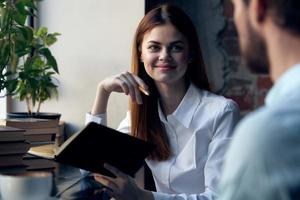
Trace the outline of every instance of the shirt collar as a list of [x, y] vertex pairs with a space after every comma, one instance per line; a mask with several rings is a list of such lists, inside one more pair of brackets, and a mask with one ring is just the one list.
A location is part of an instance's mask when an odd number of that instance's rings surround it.
[[[197, 107], [200, 102], [201, 98], [199, 95], [198, 89], [191, 83], [184, 97], [176, 109], [173, 113], [167, 116], [167, 118], [174, 117], [175, 117], [177, 121], [181, 123], [187, 128], [188, 128], [192, 120]], [[159, 101], [158, 104], [158, 109], [160, 120], [165, 123], [168, 123], [163, 113]]]
[[289, 69], [276, 81], [274, 85], [271, 89], [266, 97], [265, 102], [267, 106], [273, 105], [281, 102], [286, 100], [287, 98], [291, 98], [293, 94], [299, 96], [300, 80], [300, 63], [295, 65]]

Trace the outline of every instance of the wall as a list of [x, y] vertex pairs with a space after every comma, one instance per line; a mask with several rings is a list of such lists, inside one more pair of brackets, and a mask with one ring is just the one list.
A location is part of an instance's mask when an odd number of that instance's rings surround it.
[[[100, 0], [90, 0], [86, 1], [76, 0], [44, 0], [39, 4], [40, 14], [38, 23], [42, 26], [47, 26], [50, 32], [59, 32], [62, 34], [59, 38], [57, 43], [52, 47], [52, 52], [56, 58], [59, 66], [60, 74], [58, 78], [60, 83], [59, 88], [59, 99], [50, 101], [42, 105], [42, 111], [59, 112], [62, 114], [62, 120], [66, 121], [68, 125], [68, 132], [73, 132], [84, 125], [85, 113], [91, 109], [97, 85], [99, 81], [108, 76], [125, 71], [130, 69], [130, 59], [131, 43], [137, 24], [144, 14], [144, 1], [136, 0], [125, 1], [113, 0], [108, 1]], [[109, 125], [113, 127], [117, 126], [121, 119], [125, 116], [128, 105], [128, 99], [124, 95], [118, 94], [113, 94], [109, 103]], [[19, 103], [14, 101], [12, 107], [11, 111], [25, 111], [24, 103]]]
[[0, 119], [5, 119], [6, 117], [7, 108], [6, 110], [7, 107], [7, 99], [8, 98], [4, 97], [5, 92], [3, 91], [1, 91], [0, 96]]

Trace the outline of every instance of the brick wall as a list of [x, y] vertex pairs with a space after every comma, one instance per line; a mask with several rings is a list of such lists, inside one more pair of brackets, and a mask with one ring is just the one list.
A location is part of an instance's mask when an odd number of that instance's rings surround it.
[[225, 29], [222, 35], [222, 44], [224, 48], [226, 56], [226, 66], [224, 69], [224, 75], [223, 77], [226, 81], [226, 85], [224, 85], [222, 93], [226, 96], [235, 100], [239, 104], [242, 114], [245, 114], [260, 106], [264, 104], [264, 99], [266, 94], [272, 85], [269, 75], [265, 75], [253, 74], [246, 68], [242, 58], [240, 54], [238, 41], [238, 37], [235, 26], [233, 20], [233, 7], [230, 0], [224, 0], [224, 15], [227, 20], [227, 24]]

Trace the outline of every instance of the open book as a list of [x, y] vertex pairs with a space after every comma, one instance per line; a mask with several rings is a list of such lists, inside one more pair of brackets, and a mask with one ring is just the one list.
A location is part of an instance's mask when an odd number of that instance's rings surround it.
[[52, 146], [34, 147], [29, 150], [30, 154], [54, 160], [60, 163], [69, 165], [96, 173], [100, 173], [104, 175], [112, 176], [114, 175], [103, 167], [103, 163], [107, 163], [117, 168], [128, 175], [133, 176], [143, 164], [145, 158], [154, 150], [155, 146], [151, 143], [139, 139], [99, 124], [91, 122], [83, 129], [69, 138], [62, 146], [56, 149]]

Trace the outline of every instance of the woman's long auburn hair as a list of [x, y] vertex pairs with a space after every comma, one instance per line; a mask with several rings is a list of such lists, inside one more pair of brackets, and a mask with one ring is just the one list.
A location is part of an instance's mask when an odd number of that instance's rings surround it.
[[199, 42], [197, 32], [191, 20], [182, 10], [175, 6], [168, 4], [163, 4], [147, 13], [138, 25], [133, 42], [132, 51], [132, 73], [138, 76], [149, 86], [150, 96], [142, 95], [143, 104], [140, 105], [130, 100], [131, 122], [131, 132], [133, 136], [150, 142], [156, 145], [156, 148], [150, 156], [149, 159], [160, 161], [167, 160], [171, 155], [170, 145], [168, 139], [164, 126], [160, 120], [158, 110], [158, 106], [159, 94], [153, 80], [146, 72], [143, 64], [140, 59], [141, 55], [141, 46], [145, 34], [152, 30], [154, 27], [168, 23], [172, 24], [175, 28], [185, 36], [188, 41], [190, 57], [191, 62], [189, 64], [185, 76], [186, 83], [193, 83], [196, 87], [207, 90], [210, 90]]

